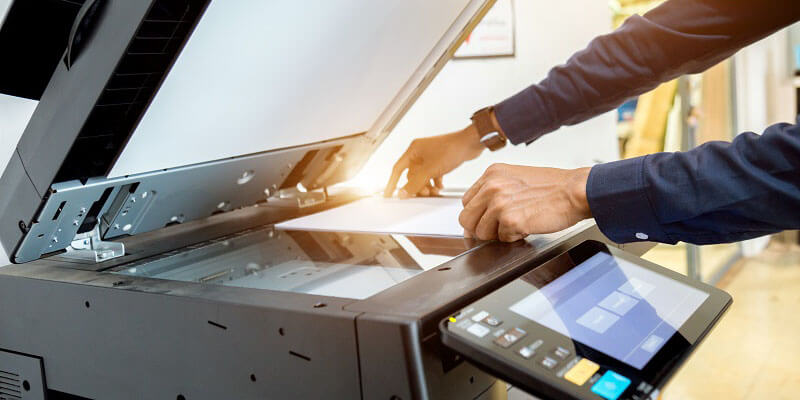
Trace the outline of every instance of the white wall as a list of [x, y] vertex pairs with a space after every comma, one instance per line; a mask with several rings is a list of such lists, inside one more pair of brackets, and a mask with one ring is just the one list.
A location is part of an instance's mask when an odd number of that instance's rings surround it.
[[769, 125], [780, 122], [794, 122], [796, 114], [795, 97], [795, 91], [792, 73], [789, 69], [791, 55], [788, 42], [788, 30], [784, 29], [765, 39], [743, 49], [734, 57], [736, 72], [735, 77], [736, 81], [737, 123], [739, 131], [751, 131], [759, 133]]
[[[0, 94], [0, 169], [0, 175], [2, 173], [16, 148], [16, 146], [38, 102], [30, 100]], [[0, 245], [0, 266], [6, 265], [8, 261], [7, 257]], [[0, 192], [4, 189], [0, 187]], [[2, 12], [2, 8], [0, 8], [0, 13]]]
[[[760, 133], [770, 125], [781, 122], [794, 123], [796, 115], [795, 94], [792, 73], [789, 69], [791, 53], [788, 42], [789, 35], [787, 30], [783, 30], [742, 50], [734, 56], [735, 71], [737, 126], [739, 132], [749, 131]], [[757, 254], [767, 246], [770, 237], [766, 236], [742, 242], [743, 253], [748, 257]]]
[[[378, 186], [385, 184], [393, 164], [414, 138], [449, 132], [463, 128], [468, 124], [470, 115], [477, 109], [499, 102], [544, 77], [551, 67], [566, 61], [571, 54], [585, 47], [593, 37], [610, 30], [611, 13], [607, 2], [590, 0], [553, 2], [548, 0], [514, 0], [516, 35], [516, 56], [512, 58], [474, 59], [455, 59], [448, 63], [370, 160], [355, 181], [361, 185]], [[573, 167], [589, 165], [597, 161], [610, 161], [618, 158], [615, 124], [616, 112], [610, 112], [578, 125], [561, 129], [546, 136], [529, 146], [519, 146], [492, 153], [486, 152], [478, 159], [464, 165], [445, 178], [445, 186], [454, 188], [470, 186], [492, 162], [501, 162], [542, 166]]]

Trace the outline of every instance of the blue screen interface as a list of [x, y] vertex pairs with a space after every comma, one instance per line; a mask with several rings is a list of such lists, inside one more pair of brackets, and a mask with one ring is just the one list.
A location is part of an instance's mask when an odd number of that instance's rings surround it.
[[621, 361], [641, 370], [647, 363], [706, 300], [708, 294], [702, 291], [628, 261], [601, 251], [511, 306], [512, 311]]

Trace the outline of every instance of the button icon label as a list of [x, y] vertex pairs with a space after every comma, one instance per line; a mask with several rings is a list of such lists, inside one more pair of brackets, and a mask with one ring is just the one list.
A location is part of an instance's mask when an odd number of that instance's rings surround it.
[[553, 369], [558, 365], [558, 361], [553, 358], [547, 356], [541, 361], [541, 365], [548, 369], [552, 370]]
[[471, 317], [471, 320], [475, 322], [479, 322], [488, 316], [489, 316], [489, 313], [485, 311], [480, 311]]
[[559, 346], [554, 350], [553, 354], [562, 360], [564, 360], [571, 354], [570, 350], [567, 349], [563, 347]]
[[656, 335], [652, 335], [645, 340], [641, 347], [641, 349], [650, 353], [653, 353], [658, 350], [660, 346], [664, 341], [664, 339]]
[[480, 338], [481, 338], [487, 335], [490, 331], [490, 329], [481, 325], [477, 323], [474, 323], [466, 330], [470, 333]]
[[636, 298], [646, 298], [655, 288], [655, 286], [649, 283], [643, 281], [634, 277], [631, 277], [628, 282], [627, 282], [618, 288], [619, 291], [628, 295], [632, 296]]
[[597, 394], [608, 400], [617, 400], [619, 397], [631, 383], [631, 380], [615, 372], [609, 370], [592, 386], [591, 391]]
[[527, 359], [531, 358], [535, 353], [536, 349], [538, 349], [543, 343], [542, 339], [538, 339], [531, 344], [520, 349], [518, 352], [521, 356]]
[[577, 320], [577, 323], [586, 327], [600, 334], [605, 333], [613, 324], [619, 320], [619, 317], [609, 312], [598, 307], [593, 307]]
[[616, 291], [614, 291], [599, 303], [599, 306], [618, 315], [623, 316], [635, 306], [639, 301], [629, 296]]
[[579, 386], [583, 385], [587, 380], [593, 376], [593, 374], [599, 370], [599, 365], [587, 359], [583, 358], [564, 375], [565, 379]]
[[519, 355], [526, 359], [530, 359], [535, 353], [535, 351], [528, 346], [529, 347], [522, 347], [518, 352]]
[[497, 338], [494, 342], [498, 345], [504, 348], [508, 348], [520, 339], [526, 335], [525, 331], [519, 328], [514, 328]]

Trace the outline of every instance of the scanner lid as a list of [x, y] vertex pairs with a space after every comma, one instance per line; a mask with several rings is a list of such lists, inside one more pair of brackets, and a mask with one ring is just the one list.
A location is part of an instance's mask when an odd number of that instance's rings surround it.
[[68, 247], [74, 237], [98, 228], [103, 239], [135, 234], [257, 203], [278, 190], [302, 184], [307, 189], [324, 188], [354, 175], [450, 57], [465, 36], [494, 2], [490, 0], [317, 1], [313, 5], [288, 1], [254, 2], [243, 0], [156, 0], [142, 1], [86, 0], [76, 16], [67, 40], [67, 46], [0, 182], [0, 239], [14, 262], [25, 262]]

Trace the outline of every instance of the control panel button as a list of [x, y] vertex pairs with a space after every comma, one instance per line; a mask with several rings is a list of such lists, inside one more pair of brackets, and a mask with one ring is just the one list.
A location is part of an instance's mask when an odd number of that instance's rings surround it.
[[536, 352], [536, 351], [543, 343], [542, 339], [538, 339], [532, 343], [531, 344], [520, 349], [518, 352], [521, 356], [527, 359], [531, 358]]
[[468, 328], [467, 329], [468, 332], [480, 338], [484, 337], [485, 336], [490, 332], [489, 328], [485, 327], [478, 323], [474, 323]]
[[548, 356], [547, 356], [541, 361], [541, 365], [546, 368], [551, 370], [555, 368], [558, 364], [559, 362], [555, 359]]
[[617, 400], [619, 397], [631, 383], [631, 380], [615, 372], [609, 370], [592, 386], [591, 391], [608, 400]]
[[530, 359], [535, 353], [535, 350], [532, 349], [528, 346], [524, 347], [522, 347], [518, 352], [519, 355], [526, 359]]
[[570, 369], [564, 376], [565, 379], [579, 386], [583, 385], [588, 380], [593, 376], [593, 374], [599, 370], [599, 365], [587, 359], [583, 358]]
[[493, 316], [488, 316], [482, 321], [484, 322], [488, 325], [494, 327], [501, 325], [503, 321], [500, 320]]
[[500, 336], [494, 340], [494, 343], [504, 348], [508, 348], [516, 342], [527, 334], [525, 331], [519, 328], [513, 328]]
[[480, 311], [471, 317], [471, 320], [475, 322], [479, 322], [489, 316], [489, 313], [485, 311]]
[[644, 393], [648, 393], [653, 390], [653, 386], [644, 381], [643, 381], [638, 385], [637, 390], [640, 392]]
[[555, 356], [561, 359], [562, 360], [566, 360], [569, 355], [571, 354], [570, 350], [560, 346], [558, 346], [553, 352]]

